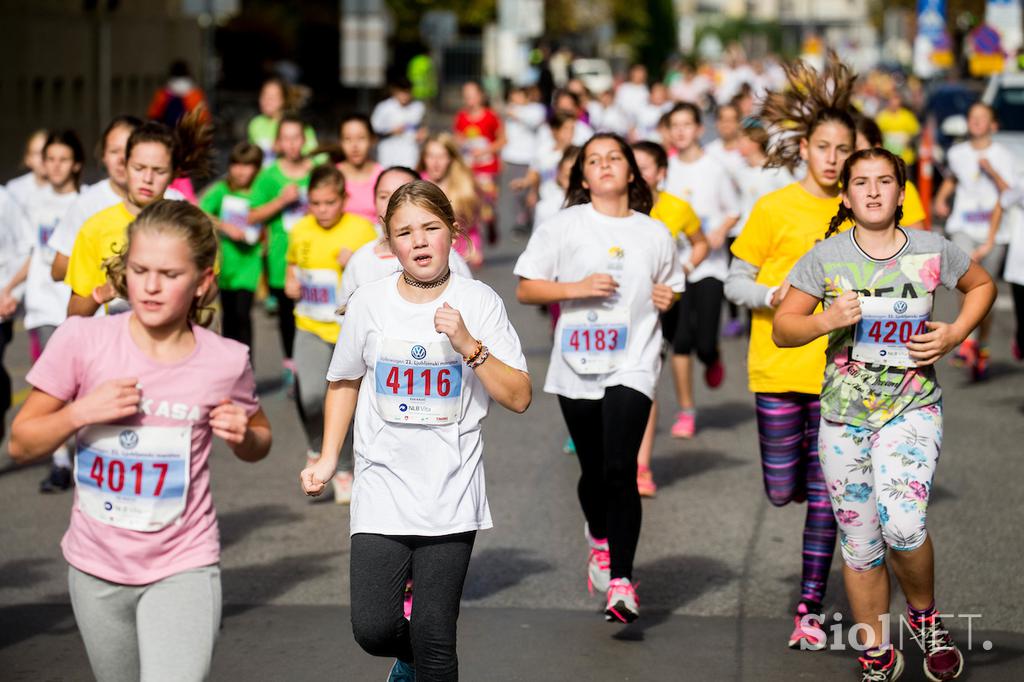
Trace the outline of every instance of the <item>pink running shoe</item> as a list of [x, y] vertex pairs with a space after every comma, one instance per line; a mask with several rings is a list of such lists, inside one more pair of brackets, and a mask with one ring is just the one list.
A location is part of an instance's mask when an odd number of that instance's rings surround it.
[[724, 379], [725, 373], [724, 366], [719, 356], [712, 365], [706, 366], [704, 376], [706, 385], [710, 388], [714, 389], [721, 385]]
[[671, 434], [673, 438], [683, 438], [687, 439], [693, 437], [695, 430], [695, 424], [696, 410], [680, 410], [677, 414], [675, 422], [671, 428]]
[[793, 649], [817, 651], [825, 648], [827, 644], [819, 614], [811, 614], [806, 604], [802, 602], [798, 605], [794, 619], [795, 628], [789, 638], [788, 644], [789, 648]]
[[411, 619], [413, 600], [413, 579], [408, 579], [405, 584], [403, 604], [403, 611], [404, 617], [407, 621]]
[[653, 476], [651, 470], [647, 467], [638, 467], [637, 484], [638, 491], [641, 497], [647, 497], [652, 498], [656, 496], [657, 490], [657, 486], [653, 480]]
[[589, 532], [589, 527], [585, 526], [585, 534], [590, 550], [587, 565], [588, 579], [587, 584], [589, 593], [593, 594], [595, 590], [603, 593], [608, 590], [610, 578], [610, 553], [607, 540], [593, 538]]
[[628, 578], [618, 578], [611, 581], [607, 593], [607, 604], [605, 612], [605, 621], [612, 622], [631, 623], [639, 617], [638, 598], [634, 587]]

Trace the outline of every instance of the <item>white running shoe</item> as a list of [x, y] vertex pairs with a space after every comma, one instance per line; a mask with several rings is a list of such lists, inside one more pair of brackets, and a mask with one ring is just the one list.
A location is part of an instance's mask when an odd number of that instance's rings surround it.
[[609, 587], [610, 575], [610, 554], [607, 540], [598, 540], [592, 537], [587, 526], [585, 524], [585, 535], [590, 549], [587, 564], [588, 584], [588, 590], [592, 595], [595, 590], [601, 593], [606, 593]]
[[628, 578], [618, 578], [611, 581], [607, 594], [607, 604], [605, 612], [605, 621], [612, 622], [631, 623], [639, 617], [638, 598], [634, 587]]

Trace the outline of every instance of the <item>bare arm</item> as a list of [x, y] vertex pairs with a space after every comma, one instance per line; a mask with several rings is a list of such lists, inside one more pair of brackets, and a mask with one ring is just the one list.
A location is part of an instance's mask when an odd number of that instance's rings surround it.
[[101, 305], [91, 297], [83, 297], [73, 292], [69, 301], [67, 312], [68, 316], [77, 316], [90, 317], [94, 315]]
[[63, 282], [66, 276], [69, 263], [69, 256], [68, 256], [58, 252], [55, 255], [54, 260], [51, 266], [51, 276], [54, 281], [59, 282]]
[[965, 294], [958, 316], [953, 323], [935, 322], [926, 322], [930, 331], [924, 334], [912, 336], [907, 344], [910, 356], [920, 366], [933, 364], [963, 341], [988, 313], [996, 297], [997, 291], [993, 280], [981, 266], [972, 262], [968, 270], [957, 282], [957, 289]]
[[710, 250], [709, 241], [702, 231], [697, 230], [692, 236], [688, 235], [687, 237], [691, 245], [690, 259], [688, 272], [695, 268], [706, 258]]
[[31, 256], [29, 256], [13, 276], [0, 293], [0, 297], [4, 297], [11, 296], [14, 289], [22, 283], [26, 281], [31, 261]]
[[300, 483], [306, 495], [319, 496], [336, 471], [340, 451], [353, 419], [362, 378], [357, 379], [332, 381], [328, 383], [324, 406], [324, 430], [320, 458], [313, 466], [303, 469], [300, 475]]
[[774, 314], [772, 336], [773, 342], [781, 348], [802, 346], [835, 330], [855, 324], [861, 319], [860, 301], [855, 291], [847, 291], [837, 298], [833, 304], [821, 312], [813, 313], [821, 299], [791, 287]]
[[996, 236], [999, 230], [1004, 212], [1001, 203], [997, 202], [993, 210], [990, 220], [989, 230], [985, 242], [977, 247], [970, 255], [973, 261], [979, 262], [990, 253], [995, 244]]
[[549, 280], [531, 279], [521, 279], [517, 287], [516, 295], [520, 303], [542, 305], [568, 300], [591, 298], [606, 298], [612, 295], [618, 287], [618, 283], [609, 275], [601, 273], [595, 273], [578, 282], [561, 282]]
[[520, 414], [527, 410], [532, 400], [532, 384], [528, 373], [511, 367], [507, 365], [497, 357], [490, 355], [483, 363], [473, 370], [490, 397], [507, 409]]
[[944, 218], [948, 216], [950, 212], [949, 199], [955, 189], [956, 185], [955, 179], [951, 177], [947, 177], [943, 181], [935, 197], [933, 204], [934, 213], [938, 216]]

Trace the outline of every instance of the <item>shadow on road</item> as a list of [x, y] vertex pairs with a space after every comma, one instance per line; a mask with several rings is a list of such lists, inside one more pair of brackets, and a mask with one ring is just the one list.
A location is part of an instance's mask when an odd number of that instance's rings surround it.
[[734, 580], [735, 576], [727, 564], [709, 557], [699, 556], [672, 555], [635, 567], [634, 576], [641, 602], [642, 617], [636, 622], [621, 629], [613, 637], [620, 640], [643, 641], [645, 631], [661, 624], [668, 620], [674, 610], [692, 601], [707, 592], [725, 585]]
[[749, 462], [726, 455], [718, 451], [700, 450], [695, 451], [683, 449], [669, 454], [659, 454], [653, 457], [651, 467], [659, 488], [666, 488], [683, 479], [694, 477], [711, 470], [728, 467], [743, 466]]
[[58, 603], [67, 600], [66, 595], [50, 595], [42, 598], [36, 603], [0, 607], [0, 650], [40, 635], [55, 636], [71, 634], [77, 630], [71, 606], [66, 603]]
[[517, 585], [526, 578], [534, 574], [547, 572], [553, 569], [553, 564], [535, 557], [535, 551], [513, 548], [491, 548], [473, 554], [463, 593], [463, 601], [470, 601], [482, 599]]
[[50, 578], [50, 574], [40, 568], [54, 563], [53, 559], [40, 558], [32, 559], [19, 559], [8, 561], [0, 565], [0, 588], [5, 589], [28, 588], [33, 586]]
[[223, 569], [222, 580], [225, 618], [234, 616], [268, 603], [297, 585], [333, 571], [340, 571], [342, 553], [333, 551], [282, 557], [270, 563]]
[[303, 517], [295, 512], [281, 505], [261, 505], [222, 513], [218, 512], [218, 523], [220, 528], [222, 549], [238, 543], [255, 530], [262, 530], [272, 526], [277, 526], [301, 521]]
[[753, 400], [749, 402], [741, 401], [733, 401], [705, 406], [701, 406], [698, 415], [698, 426], [702, 429], [712, 428], [719, 429], [730, 429], [756, 418]]

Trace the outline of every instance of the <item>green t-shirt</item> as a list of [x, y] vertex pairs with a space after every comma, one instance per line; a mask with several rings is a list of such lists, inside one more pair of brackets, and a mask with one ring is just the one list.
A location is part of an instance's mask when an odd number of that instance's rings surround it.
[[[278, 122], [274, 119], [263, 115], [257, 115], [250, 122], [248, 126], [248, 135], [249, 141], [262, 149], [264, 153], [263, 167], [268, 167], [274, 160], [273, 145], [276, 139]], [[302, 149], [303, 154], [307, 155], [315, 149], [318, 145], [316, 134], [313, 128], [307, 125], [305, 129], [305, 142]]]
[[938, 234], [916, 230], [902, 230], [908, 241], [897, 254], [886, 260], [874, 260], [860, 248], [852, 229], [820, 242], [796, 263], [787, 277], [793, 287], [822, 300], [826, 309], [846, 291], [856, 291], [861, 298], [862, 320], [856, 325], [836, 330], [829, 334], [824, 379], [821, 394], [821, 416], [830, 421], [877, 430], [903, 412], [940, 402], [941, 394], [933, 365], [922, 367], [900, 367], [894, 359], [905, 353], [906, 341], [913, 335], [927, 332], [922, 321], [931, 319], [933, 291], [941, 285], [952, 290], [970, 267], [970, 259], [965, 253]]
[[262, 247], [259, 241], [261, 227], [248, 225], [246, 218], [250, 207], [250, 191], [235, 192], [229, 189], [227, 182], [222, 179], [212, 184], [200, 197], [199, 206], [214, 218], [240, 227], [246, 231], [247, 241], [236, 242], [219, 231], [221, 264], [218, 279], [218, 285], [221, 289], [256, 291], [262, 267]]
[[288, 247], [288, 232], [308, 211], [308, 195], [309, 173], [298, 179], [287, 178], [282, 171], [277, 161], [265, 168], [257, 175], [250, 192], [250, 200], [253, 208], [257, 208], [277, 198], [286, 185], [295, 184], [300, 188], [300, 200], [289, 206], [275, 216], [266, 224], [268, 229], [267, 273], [269, 287], [278, 289], [283, 288], [285, 283], [286, 264], [285, 259]]

